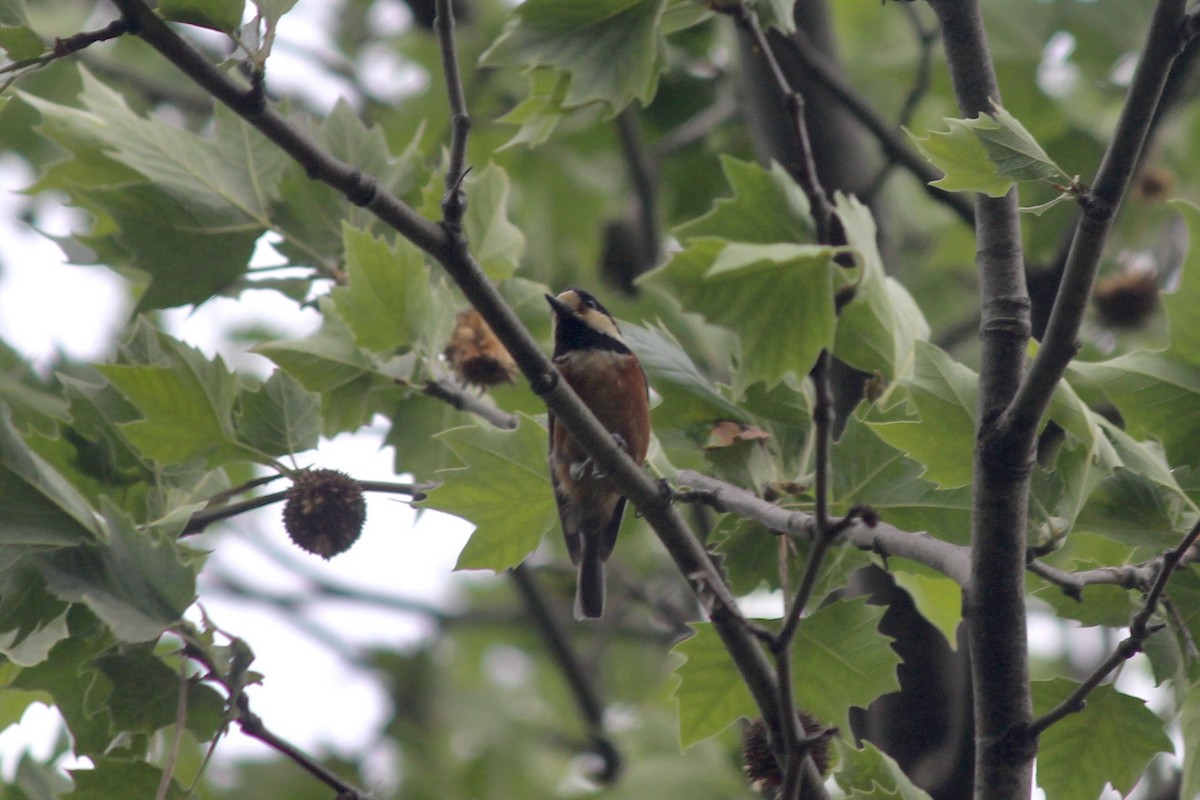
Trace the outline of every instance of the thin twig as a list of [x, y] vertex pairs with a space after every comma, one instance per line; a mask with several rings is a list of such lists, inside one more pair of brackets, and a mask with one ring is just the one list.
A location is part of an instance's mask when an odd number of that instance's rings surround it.
[[1149, 636], [1161, 629], [1162, 625], [1152, 625], [1148, 622], [1158, 608], [1160, 600], [1167, 584], [1187, 550], [1200, 536], [1200, 520], [1175, 548], [1163, 554], [1157, 576], [1146, 595], [1142, 606], [1132, 619], [1129, 634], [1075, 691], [1056, 707], [1030, 724], [1029, 735], [1035, 737], [1060, 720], [1085, 708], [1087, 695], [1103, 682], [1111, 672], [1127, 660], [1141, 651]]
[[730, 16], [738, 26], [752, 38], [778, 89], [782, 94], [799, 148], [799, 163], [790, 167], [793, 176], [809, 201], [816, 231], [817, 242], [827, 244], [844, 244], [833, 240], [833, 206], [819, 180], [805, 116], [805, 104], [803, 96], [796, 91], [787, 77], [761, 27], [757, 13], [744, 2], [717, 4], [714, 9]]
[[640, 264], [636, 265], [636, 272], [643, 272], [656, 264], [661, 255], [658, 215], [656, 166], [648, 153], [633, 106], [627, 107], [615, 119], [622, 151], [628, 170], [635, 203], [634, 221], [638, 231]]
[[[200, 533], [213, 523], [284, 500], [287, 496], [289, 490], [284, 490], [215, 508], [198, 511], [189, 519], [180, 536], [187, 536]], [[425, 499], [425, 491], [432, 488], [434, 484], [422, 483], [417, 484], [375, 481], [358, 481], [363, 491], [409, 495], [412, 503]]]
[[372, 796], [341, 778], [305, 752], [268, 729], [260, 717], [253, 713], [244, 694], [239, 694], [236, 701], [237, 711], [237, 720], [242, 731], [248, 736], [262, 742], [291, 760], [310, 774], [338, 792], [338, 800], [372, 800]]
[[466, 151], [472, 123], [468, 112], [458, 63], [453, 6], [453, 0], [436, 0], [436, 16], [434, 25], [439, 45], [451, 116], [451, 138], [449, 160], [445, 181], [446, 190], [442, 201], [443, 225], [453, 238], [462, 236], [462, 220], [466, 210], [466, 202], [462, 184], [466, 174]]
[[842, 72], [798, 31], [790, 40], [793, 51], [812, 77], [838, 100], [863, 127], [874, 136], [891, 162], [902, 167], [915, 177], [929, 196], [949, 208], [968, 225], [974, 225], [974, 209], [969, 199], [961, 193], [947, 192], [930, 184], [942, 177], [942, 173], [911, 147], [896, 125], [885, 117], [847, 81]]
[[513, 430], [518, 427], [518, 417], [484, 401], [483, 397], [472, 393], [461, 386], [446, 379], [428, 380], [421, 389], [428, 396], [447, 403], [456, 409], [474, 414], [500, 429]]
[[37, 57], [19, 60], [0, 68], [0, 74], [14, 73], [0, 85], [0, 92], [4, 92], [22, 73], [42, 68], [57, 60], [67, 57], [97, 43], [120, 37], [129, 31], [126, 19], [120, 18], [97, 30], [77, 33], [65, 38], [56, 38], [53, 47], [49, 52]]
[[651, 148], [650, 157], [659, 162], [697, 142], [701, 141], [720, 125], [733, 118], [738, 112], [737, 100], [727, 83], [721, 83], [716, 100], [695, 115], [658, 139]]
[[592, 679], [569, 642], [569, 636], [561, 614], [557, 613], [539, 585], [531, 569], [522, 563], [509, 572], [529, 612], [531, 618], [568, 685], [589, 731], [594, 751], [602, 758], [604, 765], [595, 777], [601, 784], [608, 785], [614, 783], [622, 770], [619, 752], [604, 727], [604, 704]]

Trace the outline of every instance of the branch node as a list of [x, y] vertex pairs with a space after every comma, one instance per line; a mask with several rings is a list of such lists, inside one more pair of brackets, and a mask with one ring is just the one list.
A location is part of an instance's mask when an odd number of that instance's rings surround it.
[[353, 185], [346, 194], [347, 199], [355, 205], [362, 207], [368, 206], [374, 201], [378, 192], [378, 183], [374, 177], [356, 169], [352, 177]]
[[540, 397], [547, 395], [556, 389], [559, 384], [560, 377], [557, 370], [549, 370], [539, 375], [534, 379], [530, 381], [531, 390]]

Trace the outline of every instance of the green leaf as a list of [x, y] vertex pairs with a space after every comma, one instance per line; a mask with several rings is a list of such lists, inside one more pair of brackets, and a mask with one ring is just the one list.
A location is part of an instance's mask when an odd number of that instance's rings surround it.
[[128, 642], [150, 641], [158, 637], [165, 628], [177, 622], [195, 599], [195, 572], [185, 565], [176, 542], [171, 538], [152, 531], [139, 532], [118, 510], [109, 505], [105, 511], [106, 538], [104, 544], [90, 544], [38, 553], [34, 557], [45, 578], [49, 591], [66, 601], [85, 604], [106, 623], [118, 639]]
[[96, 539], [102, 534], [96, 513], [88, 502], [69, 481], [29, 447], [13, 425], [8, 407], [0, 404], [0, 506], [5, 510], [0, 519], [0, 545], [69, 546]]
[[82, 110], [22, 94], [44, 119], [39, 131], [72, 154], [72, 159], [48, 170], [37, 188], [59, 187], [71, 195], [73, 202], [89, 210], [95, 221], [91, 236], [81, 238], [94, 252], [83, 262], [131, 266], [151, 276], [151, 285], [139, 300], [138, 310], [199, 303], [235, 283], [245, 271], [255, 242], [270, 225], [269, 210], [286, 156], [232, 112], [218, 108], [211, 136], [207, 138], [168, 125], [158, 118], [142, 118], [129, 109], [123, 98], [82, 69]]
[[914, 784], [895, 761], [868, 741], [863, 740], [861, 749], [854, 749], [838, 738], [835, 742], [838, 759], [838, 767], [834, 774], [838, 786], [846, 793], [848, 798], [872, 798], [893, 797], [902, 800], [929, 800], [929, 795]]
[[174, 464], [204, 457], [211, 466], [229, 459], [247, 457], [250, 452], [236, 444], [232, 417], [238, 382], [219, 357], [211, 361], [192, 348], [163, 335], [165, 364], [137, 365], [115, 364], [98, 366], [99, 371], [141, 412], [143, 419], [121, 425], [121, 429], [130, 442], [148, 457], [165, 464]]
[[[111, 800], [118, 797], [130, 800], [153, 800], [158, 797], [158, 790], [163, 774], [159, 768], [143, 761], [127, 761], [114, 758], [96, 758], [91, 769], [74, 769], [69, 771], [75, 784], [75, 789], [64, 796], [64, 800]], [[172, 777], [162, 800], [183, 800], [187, 794]]]
[[1033, 181], [1057, 187], [1071, 186], [1074, 182], [1058, 165], [1054, 163], [1024, 126], [1004, 108], [994, 104], [992, 112], [970, 119], [945, 119], [948, 129], [944, 132], [932, 132], [922, 139], [909, 132], [909, 136], [929, 161], [945, 173], [945, 177], [931, 183], [947, 191], [974, 191], [997, 197], [1005, 195], [1016, 181]]
[[907, 564], [898, 565], [890, 572], [897, 585], [909, 595], [920, 614], [942, 633], [951, 649], [957, 649], [957, 631], [962, 618], [962, 589], [957, 583], [943, 576], [914, 571], [913, 567]]
[[890, 523], [904, 530], [924, 531], [957, 544], [967, 545], [970, 539], [971, 490], [969, 486], [944, 491], [920, 477], [925, 468], [890, 446], [856, 416], [852, 416], [831, 452], [832, 489], [837, 508], [844, 512], [855, 504], [868, 504]]
[[1153, 436], [1165, 446], [1169, 462], [1173, 464], [1200, 464], [1200, 364], [1192, 365], [1173, 359], [1166, 353], [1135, 352], [1100, 363], [1077, 362], [1073, 368], [1094, 381], [1117, 407], [1125, 421], [1128, 433], [1135, 437]]
[[562, 118], [568, 111], [563, 105], [570, 82], [568, 74], [553, 69], [540, 67], [527, 69], [524, 74], [530, 85], [529, 96], [496, 122], [520, 126], [519, 130], [499, 149], [502, 150], [522, 144], [532, 147], [542, 144], [549, 138]]
[[1171, 204], [1171, 208], [1178, 211], [1186, 221], [1190, 234], [1190, 243], [1185, 261], [1180, 270], [1181, 282], [1176, 290], [1163, 296], [1163, 303], [1168, 319], [1170, 338], [1169, 354], [1174, 358], [1200, 368], [1200, 207], [1184, 201], [1176, 201]]
[[[1095, 800], [1108, 782], [1123, 795], [1132, 789], [1150, 760], [1159, 752], [1172, 752], [1172, 744], [1164, 729], [1164, 721], [1147, 708], [1142, 700], [1117, 692], [1110, 684], [1099, 686], [1088, 695], [1087, 706], [1082, 712], [1070, 715], [1049, 728], [1041, 735], [1038, 756], [1038, 782], [1054, 800]], [[1077, 688], [1076, 682], [1061, 679], [1035, 681], [1032, 685], [1035, 715], [1045, 714]]]
[[[42, 40], [29, 26], [23, 0], [0, 0], [0, 49], [4, 50], [9, 60], [13, 62], [36, 58], [44, 52], [46, 47]], [[0, 103], [1, 109], [4, 103]]]
[[523, 414], [521, 424], [515, 432], [479, 427], [467, 427], [448, 430], [436, 437], [453, 451], [466, 468], [438, 473], [446, 482], [430, 493], [429, 500], [421, 505], [461, 517], [477, 526], [456, 564], [456, 569], [489, 569], [497, 572], [517, 565], [539, 544], [544, 534], [556, 524], [557, 512], [549, 479], [546, 457], [547, 442], [545, 429]]
[[0, 651], [9, 661], [22, 666], [32, 666], [45, 660], [53, 646], [69, 635], [66, 620], [67, 605], [46, 590], [45, 582], [39, 570], [27, 559], [21, 559], [14, 565], [0, 570]]
[[665, 0], [593, 0], [584, 4], [572, 0], [528, 0], [517, 8], [505, 31], [480, 59], [486, 65], [514, 64], [551, 67], [570, 78], [563, 104], [566, 108], [575, 108], [592, 103], [603, 103], [613, 115], [635, 99], [645, 104], [653, 97], [660, 73], [665, 65], [664, 44], [656, 27], [666, 5]]
[[759, 714], [749, 691], [735, 667], [722, 641], [710, 623], [693, 623], [695, 634], [675, 645], [671, 650], [687, 659], [676, 670], [679, 682], [673, 694], [678, 703], [680, 744], [685, 749], [722, 731], [739, 718], [756, 718]]
[[899, 690], [896, 668], [902, 660], [889, 645], [891, 638], [878, 632], [878, 625], [887, 608], [869, 605], [864, 597], [827, 604], [804, 619], [799, 627], [793, 653], [793, 680], [797, 704], [826, 724], [850, 731], [849, 706], [865, 708], [880, 695]]
[[[146, 647], [135, 647], [104, 655], [95, 660], [98, 670], [110, 680], [113, 688], [108, 706], [115, 724], [120, 730], [152, 733], [176, 722], [179, 709], [180, 677], [177, 669], [171, 668]], [[210, 685], [189, 681], [186, 687], [187, 699], [185, 725], [202, 741], [213, 737], [223, 721], [224, 701]]]
[[760, 21], [763, 28], [774, 27], [786, 34], [794, 34], [796, 30], [794, 15], [794, 7], [797, 0], [759, 0], [756, 10], [760, 17]]
[[708, 320], [731, 329], [740, 337], [741, 361], [738, 379], [743, 387], [760, 379], [773, 386], [788, 372], [806, 376], [821, 350], [832, 345], [835, 321], [833, 290], [833, 247], [796, 244], [727, 244], [715, 239], [699, 239], [645, 279], [649, 284], [664, 289], [690, 311], [702, 313]]
[[932, 344], [916, 342], [916, 362], [912, 374], [899, 382], [908, 399], [907, 407], [920, 421], [893, 421], [884, 413], [885, 421], [869, 421], [869, 426], [887, 443], [906, 453], [926, 467], [924, 476], [946, 490], [970, 484], [973, 466], [974, 420], [978, 378], [975, 373]]
[[424, 327], [431, 301], [428, 268], [420, 251], [407, 240], [400, 238], [391, 246], [365, 232], [346, 227], [344, 231], [346, 261], [350, 285], [334, 287], [332, 294], [338, 313], [352, 332], [359, 346], [380, 353], [387, 353], [410, 345], [418, 339]]
[[508, 218], [509, 195], [511, 186], [507, 172], [490, 161], [483, 170], [473, 172], [468, 176], [464, 186], [468, 204], [464, 222], [465, 232], [471, 245], [471, 251], [488, 277], [496, 282], [511, 277], [518, 267], [525, 248], [525, 235]]
[[340, 432], [358, 429], [377, 412], [386, 409], [386, 395], [395, 388], [392, 379], [381, 374], [370, 356], [356, 345], [352, 334], [335, 311], [332, 302], [326, 297], [317, 302], [324, 316], [323, 326], [305, 339], [272, 341], [253, 347], [252, 351], [266, 356], [299, 381], [307, 389], [321, 395], [324, 436], [333, 436]]
[[238, 436], [251, 447], [272, 456], [294, 455], [316, 447], [321, 430], [321, 396], [307, 390], [294, 378], [282, 370], [276, 370], [262, 386], [253, 391], [243, 391], [239, 400], [240, 414], [237, 421]]
[[244, 10], [244, 0], [160, 0], [159, 10], [166, 19], [177, 22], [196, 25], [228, 33], [240, 26]]
[[629, 347], [636, 353], [652, 387], [664, 400], [653, 411], [655, 428], [659, 430], [713, 422], [719, 419], [746, 421], [747, 415], [741, 408], [728, 400], [701, 372], [672, 334], [663, 327], [644, 327], [622, 324], [622, 335]]
[[728, 156], [721, 156], [721, 167], [734, 195], [716, 200], [711, 211], [699, 218], [676, 228], [676, 233], [684, 243], [703, 238], [718, 237], [733, 241], [768, 244], [781, 242], [796, 243], [813, 242], [815, 231], [807, 199], [792, 177], [777, 163], [772, 162], [769, 171], [752, 162], [741, 161]]
[[915, 355], [916, 341], [927, 339], [930, 331], [928, 324], [909, 292], [895, 279], [886, 275], [876, 242], [876, 227], [870, 210], [856, 199], [838, 193], [835, 209], [847, 239], [862, 267], [862, 275], [856, 287], [853, 301], [843, 308], [839, 317], [833, 352], [840, 359], [861, 370], [878, 373], [891, 382], [911, 371]]
[[[899, 689], [895, 671], [900, 659], [888, 644], [893, 641], [876, 630], [885, 608], [867, 605], [863, 598], [831, 603], [802, 620], [793, 648], [793, 680], [797, 704], [825, 724], [849, 730], [849, 706], [867, 707], [876, 697]], [[681, 743], [685, 747], [721, 732], [739, 717], [758, 717], [753, 701], [716, 632], [707, 624], [695, 624], [696, 634], [673, 648], [688, 659], [676, 672], [681, 682], [674, 693], [679, 703]]]
[[1182, 766], [1182, 783], [1179, 797], [1193, 797], [1200, 796], [1200, 749], [1193, 744], [1200, 741], [1200, 683], [1194, 683], [1188, 688], [1180, 713], [1180, 732], [1183, 742], [1192, 744], [1185, 745]]

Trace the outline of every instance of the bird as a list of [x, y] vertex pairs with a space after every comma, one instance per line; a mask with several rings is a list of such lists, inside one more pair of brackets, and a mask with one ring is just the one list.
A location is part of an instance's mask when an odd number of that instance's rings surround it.
[[[554, 337], [553, 361], [560, 374], [634, 462], [641, 466], [648, 450], [651, 428], [647, 379], [637, 357], [626, 344], [613, 317], [591, 293], [571, 287], [557, 296], [545, 295], [552, 310]], [[575, 619], [601, 618], [605, 601], [604, 565], [613, 551], [627, 500], [570, 434], [564, 425], [549, 413], [549, 468], [565, 541], [572, 563], [578, 566]]]

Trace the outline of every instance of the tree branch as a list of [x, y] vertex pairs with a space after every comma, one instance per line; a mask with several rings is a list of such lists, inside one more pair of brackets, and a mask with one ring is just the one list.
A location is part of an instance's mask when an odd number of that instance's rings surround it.
[[[816, 533], [815, 519], [811, 513], [786, 509], [762, 499], [746, 489], [721, 481], [691, 470], [680, 470], [675, 478], [677, 489], [674, 497], [681, 502], [704, 504], [720, 512], [729, 512], [755, 521], [774, 532], [811, 539]], [[924, 532], [907, 532], [882, 521], [869, 524], [861, 516], [839, 533], [843, 540], [861, 549], [878, 553], [884, 557], [903, 558], [928, 567], [946, 576], [960, 585], [965, 585], [968, 579], [969, 553], [967, 548], [935, 538]]]
[[1161, 629], [1163, 625], [1152, 625], [1148, 622], [1157, 609], [1165, 587], [1185, 554], [1200, 535], [1200, 522], [1197, 522], [1177, 546], [1160, 557], [1157, 574], [1147, 593], [1142, 606], [1131, 621], [1129, 634], [1114, 650], [1072, 694], [1053, 709], [1029, 725], [1029, 736], [1037, 737], [1048, 728], [1065, 717], [1084, 710], [1087, 695], [1105, 680], [1109, 674], [1125, 661], [1140, 652], [1149, 636]]
[[428, 380], [421, 389], [428, 396], [447, 403], [458, 410], [474, 414], [500, 429], [513, 430], [518, 427], [518, 417], [496, 406], [484, 402], [482, 396], [474, 394], [461, 386], [446, 379]]
[[[1030, 796], [1035, 748], [1015, 749], [1007, 735], [1027, 725], [1032, 716], [1024, 588], [1025, 548], [1034, 439], [1032, 430], [1025, 436], [1006, 435], [994, 422], [1009, 404], [1023, 374], [1030, 331], [1030, 306], [1024, 275], [1022, 243], [1015, 188], [999, 199], [976, 195], [977, 268], [981, 295], [981, 350], [972, 497], [971, 569], [963, 606], [969, 644], [976, 741], [974, 780], [976, 800], [1005, 800]], [[965, 117], [977, 117], [991, 110], [1000, 97], [979, 0], [929, 0], [941, 26], [944, 47], [959, 108]]]
[[436, 14], [434, 25], [439, 45], [451, 114], [451, 137], [449, 161], [445, 180], [446, 192], [442, 202], [443, 224], [452, 237], [462, 236], [462, 219], [466, 210], [465, 194], [462, 189], [462, 183], [466, 175], [466, 151], [472, 123], [468, 112], [458, 63], [456, 41], [454, 34], [455, 24], [452, 0], [435, 0]]
[[19, 60], [0, 68], [0, 75], [12, 73], [11, 77], [0, 84], [0, 92], [4, 91], [23, 73], [44, 67], [56, 61], [74, 54], [96, 43], [117, 38], [129, 32], [129, 28], [125, 19], [117, 19], [102, 28], [92, 31], [80, 32], [65, 38], [56, 38], [50, 51], [34, 58]]
[[616, 117], [616, 125], [622, 150], [628, 169], [635, 202], [633, 219], [638, 232], [640, 264], [635, 265], [635, 274], [639, 274], [653, 267], [661, 256], [661, 245], [659, 236], [656, 167], [645, 145], [636, 114], [632, 107], [627, 107]]
[[724, 580], [698, 540], [671, 506], [668, 497], [623, 451], [565, 381], [490, 282], [459, 237], [450, 236], [445, 228], [429, 221], [379, 185], [374, 178], [329, 155], [268, 106], [248, 102], [248, 90], [214, 67], [156, 16], [142, 0], [114, 0], [135, 33], [215, 97], [235, 111], [307, 169], [309, 176], [342, 192], [352, 202], [365, 208], [438, 261], [505, 345], [534, 390], [585, 451], [650, 524], [708, 612], [715, 631], [720, 636], [771, 730], [780, 730], [775, 679], [770, 664]]
[[1156, 5], [1147, 38], [1114, 133], [1100, 165], [1091, 191], [1080, 199], [1082, 213], [1079, 218], [1051, 314], [1039, 351], [1002, 424], [1024, 431], [1038, 427], [1060, 378], [1078, 350], [1077, 336], [1108, 234], [1139, 160], [1173, 62], [1188, 40], [1184, 11], [1186, 0], [1161, 0]]
[[530, 569], [522, 563], [509, 572], [522, 597], [533, 621], [564, 677], [588, 728], [594, 751], [603, 759], [604, 765], [595, 778], [601, 783], [608, 786], [615, 782], [621, 771], [620, 754], [604, 727], [604, 704], [594, 684], [570, 644], [562, 615], [555, 611]]
[[947, 192], [929, 184], [942, 178], [941, 173], [909, 145], [907, 141], [896, 129], [896, 125], [886, 118], [846, 80], [842, 72], [799, 31], [788, 40], [798, 59], [816, 81], [827, 89], [877, 141], [889, 159], [909, 172], [919, 181], [924, 191], [935, 200], [947, 206], [967, 224], [974, 225], [974, 210], [971, 203], [960, 193]]

